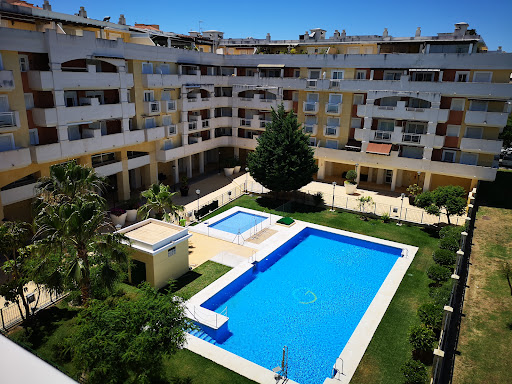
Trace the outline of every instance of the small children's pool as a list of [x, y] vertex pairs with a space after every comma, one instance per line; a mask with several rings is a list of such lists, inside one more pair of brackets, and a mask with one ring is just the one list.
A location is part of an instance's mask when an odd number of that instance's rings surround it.
[[281, 364], [283, 346], [289, 346], [289, 378], [302, 384], [322, 383], [326, 377], [330, 377], [334, 363], [401, 254], [401, 249], [307, 227], [201, 305], [220, 314], [227, 307], [229, 321], [225, 334], [204, 339], [270, 370]]
[[234, 234], [241, 234], [243, 233], [267, 219], [267, 217], [246, 212], [242, 211], [238, 211], [216, 222], [209, 225], [209, 227]]

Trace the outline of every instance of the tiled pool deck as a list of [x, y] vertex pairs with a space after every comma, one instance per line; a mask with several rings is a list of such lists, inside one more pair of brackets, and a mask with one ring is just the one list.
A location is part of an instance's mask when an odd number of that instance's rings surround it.
[[[326, 378], [323, 384], [348, 383], [352, 377], [364, 353], [414, 257], [418, 249], [417, 247], [376, 238], [305, 222], [298, 221], [291, 227], [285, 227], [275, 224], [281, 217], [273, 215], [263, 223], [262, 228], [268, 227], [276, 233], [258, 244], [245, 241], [243, 245], [253, 248], [256, 252], [247, 262], [243, 262], [191, 298], [187, 303], [188, 308], [198, 308], [203, 303], [251, 268], [253, 262], [259, 262], [275, 250], [307, 227], [330, 232], [362, 240], [403, 249], [403, 256], [399, 257], [369, 306], [340, 355], [336, 365], [339, 370], [343, 367], [343, 372], [338, 373], [334, 379]], [[189, 335], [187, 339], [187, 348], [246, 377], [261, 383], [276, 383], [274, 372], [258, 365], [199, 338]], [[211, 219], [213, 223], [239, 210], [261, 215], [261, 212], [239, 207], [234, 207]], [[208, 228], [206, 224], [201, 224], [190, 228], [191, 232], [208, 234]], [[229, 240], [223, 232], [210, 229], [209, 236], [221, 235], [224, 240], [237, 242], [231, 234]], [[222, 317], [221, 322], [225, 322], [228, 318], [221, 315], [213, 315]], [[333, 366], [337, 362], [333, 361], [328, 363]], [[201, 307], [201, 312], [209, 311]], [[288, 379], [289, 384], [294, 382]]]

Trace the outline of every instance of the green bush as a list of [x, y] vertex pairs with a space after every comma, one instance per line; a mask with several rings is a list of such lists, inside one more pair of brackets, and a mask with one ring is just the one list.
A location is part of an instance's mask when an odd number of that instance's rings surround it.
[[442, 308], [446, 305], [449, 305], [452, 288], [452, 282], [448, 282], [438, 287], [431, 287], [429, 290], [429, 296], [433, 301], [434, 304]]
[[446, 268], [446, 267], [435, 264], [428, 268], [427, 273], [428, 277], [432, 280], [433, 280], [437, 283], [441, 282], [446, 281], [450, 278], [451, 274], [451, 273], [450, 269]]
[[417, 325], [412, 327], [409, 331], [409, 341], [414, 350], [427, 351], [431, 351], [434, 349], [434, 345], [436, 341], [436, 337], [434, 331], [430, 328], [421, 325]]
[[350, 184], [356, 184], [357, 172], [353, 170], [349, 170], [346, 174], [346, 176], [345, 176], [347, 180]]
[[313, 196], [313, 200], [315, 207], [318, 207], [324, 205], [323, 193], [322, 192], [318, 192], [314, 195]]
[[390, 215], [387, 213], [385, 213], [381, 215], [381, 218], [384, 223], [389, 223], [391, 219], [390, 220]]
[[443, 313], [443, 308], [433, 303], [429, 303], [419, 306], [417, 313], [420, 320], [425, 326], [430, 328], [434, 330], [440, 330], [442, 325]]
[[438, 264], [442, 266], [451, 266], [455, 265], [456, 259], [456, 253], [448, 249], [436, 249], [433, 253], [433, 260]]
[[459, 242], [460, 238], [455, 238], [451, 236], [446, 236], [440, 240], [440, 248], [453, 251], [457, 251], [459, 248]]
[[439, 232], [439, 236], [440, 238], [451, 237], [456, 238], [460, 238], [460, 234], [464, 231], [464, 227], [458, 226], [444, 226]]
[[426, 365], [416, 360], [411, 359], [405, 363], [400, 369], [403, 375], [403, 384], [425, 384], [428, 378], [427, 368]]

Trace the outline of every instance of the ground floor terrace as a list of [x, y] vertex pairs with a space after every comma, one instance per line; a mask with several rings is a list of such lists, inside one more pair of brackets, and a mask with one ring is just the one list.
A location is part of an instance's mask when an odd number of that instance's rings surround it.
[[[215, 147], [212, 140], [180, 147], [163, 150], [155, 150], [155, 144], [145, 143], [106, 152], [69, 159], [83, 165], [92, 166], [98, 174], [108, 178], [110, 187], [105, 193], [112, 206], [136, 196], [153, 183], [160, 182], [167, 184], [177, 191], [186, 177], [191, 183], [188, 196], [177, 201], [181, 204], [186, 204], [197, 199], [196, 188], [201, 191], [200, 196], [225, 186], [232, 178], [224, 179], [216, 184], [207, 183], [202, 187], [197, 188], [196, 183], [208, 176], [222, 173], [226, 159], [238, 158], [242, 173], [246, 166], [248, 154], [254, 149], [254, 145], [244, 144], [233, 147], [223, 136], [226, 146]], [[463, 166], [462, 177], [456, 175], [460, 164], [442, 164], [444, 169], [437, 165], [427, 168], [428, 164], [416, 159], [392, 159], [387, 156], [362, 154], [352, 151], [348, 159], [337, 159], [335, 155], [345, 151], [326, 152], [326, 148], [321, 148], [315, 155], [319, 169], [315, 177], [316, 181], [342, 186], [348, 170], [356, 170], [359, 189], [377, 192], [381, 197], [388, 193], [390, 197], [398, 197], [410, 184], [418, 184], [422, 190], [430, 190], [442, 185], [460, 185], [468, 191], [475, 187], [480, 177], [493, 178], [491, 169], [478, 173], [480, 167]], [[27, 166], [4, 171], [0, 173], [0, 218], [29, 220], [31, 202], [37, 193], [35, 187], [38, 179], [49, 175], [51, 166], [63, 161], [38, 164], [33, 163]]]

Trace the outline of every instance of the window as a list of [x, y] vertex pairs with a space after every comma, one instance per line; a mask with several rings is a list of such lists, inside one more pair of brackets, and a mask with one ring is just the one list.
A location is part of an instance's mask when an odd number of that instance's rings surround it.
[[455, 98], [451, 100], [451, 105], [450, 109], [454, 111], [463, 111], [464, 109], [465, 103], [465, 99]]
[[77, 95], [76, 91], [65, 91], [64, 94], [65, 103], [66, 107], [73, 107], [78, 105], [77, 96]]
[[347, 50], [347, 54], [359, 54], [360, 50], [359, 51], [359, 47], [349, 47]]
[[154, 91], [150, 90], [150, 91], [145, 90], [144, 93], [144, 102], [147, 102], [154, 101]]
[[366, 79], [366, 77], [367, 71], [365, 70], [357, 70], [356, 73], [356, 79], [360, 80], [365, 79]]
[[142, 63], [142, 74], [153, 74], [153, 64], [151, 63], [145, 62], [147, 63]]
[[34, 106], [33, 94], [31, 93], [26, 93], [25, 92], [24, 97], [26, 108], [28, 110], [30, 110], [35, 107]]
[[81, 140], [81, 135], [79, 126], [77, 125], [69, 125], [68, 128], [68, 137], [69, 141]]
[[381, 131], [393, 131], [394, 129], [394, 121], [392, 120], [379, 120], [378, 123], [378, 130]]
[[172, 125], [172, 116], [168, 115], [164, 115], [166, 116], [162, 116], [162, 125], [164, 126], [168, 126]]
[[411, 98], [408, 103], [408, 107], [413, 108], [430, 108], [431, 104], [429, 101], [422, 99], [415, 98]]
[[473, 81], [474, 82], [491, 82], [492, 76], [492, 72], [474, 72]]
[[353, 101], [353, 105], [363, 105], [364, 103], [364, 95], [360, 94], [354, 94]]
[[478, 158], [478, 154], [465, 152], [461, 152], [460, 163], [460, 164], [473, 165], [477, 165]]
[[380, 100], [380, 106], [389, 106], [396, 107], [397, 103], [400, 99], [401, 98], [397, 97], [392, 96], [390, 97], [385, 97]]
[[367, 54], [373, 54], [374, 49], [372, 48], [374, 47], [365, 47], [364, 49], [364, 53]]
[[443, 150], [442, 157], [442, 161], [444, 162], [448, 162], [452, 163], [455, 162], [456, 152], [456, 151], [447, 150]]
[[20, 70], [21, 72], [25, 72], [29, 71], [29, 63], [28, 56], [26, 55], [19, 55], [19, 60]]
[[34, 129], [29, 129], [29, 133], [30, 145], [38, 145], [39, 143], [38, 132], [37, 128], [32, 128]]
[[422, 159], [423, 155], [423, 148], [421, 147], [403, 146], [402, 149], [402, 157], [404, 157], [416, 159]]
[[338, 141], [336, 140], [326, 140], [326, 148], [334, 149], [338, 149]]
[[458, 137], [459, 135], [460, 129], [461, 127], [457, 125], [448, 125], [447, 127], [446, 136], [453, 137]]
[[169, 248], [168, 251], [168, 257], [170, 257], [176, 254], [176, 247], [171, 247], [173, 248]]
[[434, 81], [434, 73], [432, 72], [428, 72], [414, 71], [412, 77], [412, 81], [422, 81], [429, 82]]
[[487, 111], [488, 103], [487, 101], [475, 100], [471, 100], [469, 110], [472, 111], [478, 111], [485, 112]]
[[160, 64], [158, 68], [157, 66], [157, 73], [166, 74], [170, 74], [170, 65], [168, 64]]
[[319, 100], [319, 94], [317, 93], [308, 93], [307, 96], [307, 102], [318, 102]]
[[384, 71], [384, 75], [383, 79], [386, 80], [400, 80], [400, 79], [402, 75], [402, 71]]
[[309, 145], [315, 147], [316, 145], [316, 138], [314, 137], [310, 137], [309, 140]]
[[342, 102], [342, 94], [329, 94], [329, 104], [341, 104]]
[[469, 71], [457, 71], [455, 75], [455, 82], [468, 82], [470, 73]]
[[340, 119], [338, 118], [334, 118], [331, 117], [327, 118], [327, 125], [330, 126], [335, 127], [339, 127], [340, 125]]
[[105, 103], [104, 100], [104, 92], [102, 91], [86, 91], [86, 97], [89, 98], [97, 98], [99, 103], [99, 104], [103, 105]]
[[470, 126], [466, 127], [465, 136], [463, 137], [467, 138], [476, 139], [482, 139], [483, 129], [482, 127], [468, 127]]
[[126, 99], [129, 104], [131, 101], [131, 99], [130, 90], [128, 90], [127, 89], [126, 94], [127, 99]]
[[309, 79], [319, 79], [320, 77], [320, 70], [310, 70], [309, 73]]
[[361, 118], [352, 118], [351, 121], [351, 128], [356, 128], [360, 129], [361, 127]]
[[294, 76], [295, 78], [299, 78], [300, 76], [300, 70], [296, 69], [295, 71], [294, 69]]
[[10, 134], [0, 134], [0, 152], [7, 151], [11, 150], [15, 148], [14, 137], [12, 133], [8, 133]]
[[331, 79], [336, 80], [342, 80], [344, 76], [344, 71], [342, 70], [333, 70], [331, 73]]
[[310, 115], [306, 115], [305, 117], [305, 121], [306, 125], [313, 125], [317, 124], [317, 117], [315, 116]]
[[0, 95], [0, 112], [8, 112], [10, 109], [7, 95]]
[[145, 118], [145, 128], [148, 129], [156, 127], [155, 120], [155, 118], [153, 117], [149, 118]]
[[171, 99], [170, 91], [162, 91], [161, 96], [161, 100], [166, 101], [170, 101]]
[[422, 134], [426, 132], [427, 125], [426, 123], [408, 122], [407, 122], [405, 130], [405, 133]]

